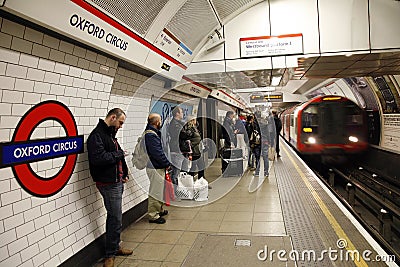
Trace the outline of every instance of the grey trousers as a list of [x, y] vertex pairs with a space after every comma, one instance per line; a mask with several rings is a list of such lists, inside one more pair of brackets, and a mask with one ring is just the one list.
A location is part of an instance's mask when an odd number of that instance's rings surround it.
[[150, 181], [149, 193], [148, 194], [148, 215], [150, 220], [155, 220], [159, 218], [159, 214], [162, 210], [163, 202], [164, 187], [165, 175], [165, 169], [158, 169], [146, 168], [146, 172]]

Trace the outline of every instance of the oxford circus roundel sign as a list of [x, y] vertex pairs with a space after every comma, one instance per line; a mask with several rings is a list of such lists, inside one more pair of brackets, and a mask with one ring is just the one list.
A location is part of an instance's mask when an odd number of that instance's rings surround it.
[[[55, 101], [45, 101], [31, 108], [20, 120], [16, 128], [11, 142], [4, 143], [0, 143], [0, 168], [11, 166], [14, 174], [20, 185], [28, 192], [33, 195], [41, 197], [47, 197], [56, 194], [66, 185], [74, 170], [78, 154], [83, 152], [83, 135], [78, 135], [76, 123], [71, 111], [62, 103]], [[67, 136], [63, 137], [38, 139], [31, 140], [32, 133], [37, 128], [39, 124], [48, 120], [58, 121], [64, 129]], [[31, 168], [30, 163], [59, 157], [66, 157], [64, 164], [54, 176], [45, 178], [41, 177]]]

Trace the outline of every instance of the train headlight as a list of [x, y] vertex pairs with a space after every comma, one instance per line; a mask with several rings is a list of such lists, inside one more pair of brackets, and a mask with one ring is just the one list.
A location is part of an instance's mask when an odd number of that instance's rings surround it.
[[349, 136], [349, 141], [354, 142], [354, 143], [358, 142], [358, 138], [354, 136]]
[[316, 142], [316, 139], [313, 137], [309, 137], [308, 139], [308, 143], [313, 144], [317, 143]]

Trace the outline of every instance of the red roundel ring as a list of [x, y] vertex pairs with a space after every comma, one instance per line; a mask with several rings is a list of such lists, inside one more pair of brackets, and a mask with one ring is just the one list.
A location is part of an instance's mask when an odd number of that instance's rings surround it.
[[[62, 125], [65, 130], [68, 137], [77, 136], [77, 127], [73, 115], [65, 105], [59, 102], [50, 100], [41, 103], [31, 108], [23, 117], [20, 121], [13, 136], [13, 142], [21, 141], [25, 141], [29, 140], [31, 135], [37, 126], [42, 122], [48, 120], [56, 120]], [[12, 166], [13, 171], [18, 182], [23, 188], [33, 195], [41, 197], [47, 197], [55, 194], [61, 190], [65, 186], [72, 174], [74, 169], [77, 157], [77, 154], [67, 155], [64, 165], [55, 176], [45, 179], [39, 176], [33, 171], [28, 163]]]

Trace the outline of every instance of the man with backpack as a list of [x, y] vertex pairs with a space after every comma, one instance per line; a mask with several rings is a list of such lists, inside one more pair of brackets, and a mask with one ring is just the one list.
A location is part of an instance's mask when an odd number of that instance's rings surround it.
[[260, 135], [260, 144], [255, 146], [254, 150], [256, 161], [256, 168], [254, 176], [258, 177], [260, 173], [260, 160], [262, 157], [264, 164], [264, 179], [268, 178], [269, 174], [269, 159], [268, 155], [270, 147], [274, 147], [275, 137], [275, 127], [273, 119], [270, 115], [268, 111], [261, 112], [256, 110], [255, 117], [256, 127]]
[[148, 116], [148, 124], [147, 124], [144, 136], [144, 142], [149, 160], [147, 164], [146, 171], [148, 177], [150, 181], [150, 184], [148, 196], [148, 214], [150, 223], [164, 224], [167, 221], [162, 217], [168, 214], [168, 210], [163, 210], [163, 199], [165, 178], [166, 172], [171, 168], [171, 164], [166, 156], [162, 146], [161, 135], [160, 131], [162, 124], [161, 116], [157, 113], [153, 113]]
[[100, 119], [95, 129], [90, 134], [87, 141], [88, 156], [90, 173], [96, 185], [104, 200], [104, 205], [107, 211], [106, 226], [106, 234], [105, 259], [104, 266], [109, 267], [114, 265], [114, 257], [117, 255], [130, 255], [134, 252], [129, 249], [120, 248], [120, 236], [122, 228], [122, 196], [124, 188], [123, 184], [128, 181], [128, 169], [125, 160], [125, 154], [118, 143], [116, 136], [117, 131], [121, 128], [126, 118], [125, 112], [118, 108], [114, 108], [109, 111], [104, 120]]

